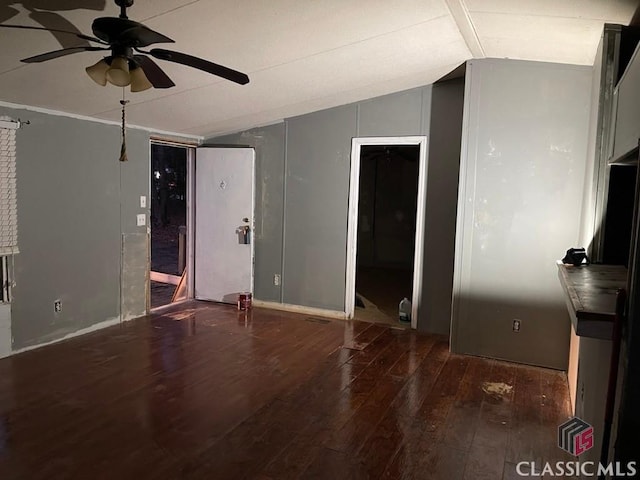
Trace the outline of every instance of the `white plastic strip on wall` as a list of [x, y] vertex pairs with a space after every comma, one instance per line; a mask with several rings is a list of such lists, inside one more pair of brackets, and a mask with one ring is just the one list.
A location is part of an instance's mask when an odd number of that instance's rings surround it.
[[16, 156], [15, 133], [18, 123], [14, 122], [0, 121], [0, 240], [0, 256], [10, 255], [18, 253], [17, 214], [16, 187]]
[[6, 129], [15, 130], [19, 128], [20, 127], [20, 123], [19, 121], [5, 120], [0, 120], [0, 129]]

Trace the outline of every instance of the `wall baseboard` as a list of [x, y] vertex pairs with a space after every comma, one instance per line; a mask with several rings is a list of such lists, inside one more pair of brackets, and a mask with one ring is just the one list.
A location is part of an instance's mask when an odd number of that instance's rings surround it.
[[346, 313], [338, 311], [298, 305], [289, 304], [253, 299], [252, 303], [254, 307], [266, 308], [294, 313], [304, 314], [344, 320], [347, 319]]
[[139, 318], [145, 314], [135, 316], [131, 316], [123, 318], [118, 317], [106, 320], [76, 331], [67, 334], [60, 338], [45, 342], [20, 348], [12, 351], [10, 355], [15, 355], [50, 345], [72, 338], [96, 331], [113, 326]]
[[[345, 312], [331, 310], [304, 306], [257, 300], [255, 298], [252, 302], [253, 306], [257, 307], [290, 312], [295, 313], [345, 320], [347, 318]], [[72, 338], [106, 328], [144, 316], [144, 314], [122, 318], [113, 318], [70, 333], [57, 339], [13, 350], [8, 356], [14, 355], [50, 345]], [[152, 310], [156, 313], [169, 306], [175, 306], [175, 303]]]

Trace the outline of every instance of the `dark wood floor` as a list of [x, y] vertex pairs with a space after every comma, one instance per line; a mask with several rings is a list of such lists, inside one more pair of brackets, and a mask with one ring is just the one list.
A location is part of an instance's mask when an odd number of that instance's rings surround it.
[[[226, 306], [194, 302], [171, 307], [175, 312], [155, 315], [0, 361], [0, 480], [75, 479], [284, 479], [288, 478], [351, 479], [369, 478], [412, 479], [516, 479], [515, 464], [520, 461], [554, 461], [565, 458], [556, 445], [556, 426], [569, 416], [568, 390], [564, 373], [472, 357], [449, 354], [445, 338], [361, 322], [335, 321], [259, 309], [246, 315]], [[490, 393], [485, 382], [509, 385], [503, 393]]]

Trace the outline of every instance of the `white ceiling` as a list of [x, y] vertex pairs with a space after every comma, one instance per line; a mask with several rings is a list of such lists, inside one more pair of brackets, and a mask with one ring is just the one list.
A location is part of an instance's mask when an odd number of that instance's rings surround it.
[[[637, 0], [192, 0], [137, 0], [128, 16], [174, 39], [177, 43], [164, 47], [199, 56], [247, 73], [252, 81], [244, 87], [181, 65], [157, 61], [178, 86], [165, 90], [152, 90], [135, 94], [127, 93], [129, 123], [169, 132], [208, 136], [270, 123], [292, 116], [431, 83], [470, 58], [492, 57], [591, 65], [604, 23], [629, 24], [639, 4]], [[21, 64], [20, 59], [63, 47], [51, 33], [29, 30], [0, 29], [0, 101], [39, 107], [115, 121], [119, 120], [122, 89], [112, 86], [98, 87], [83, 71], [100, 58], [100, 52], [81, 53], [38, 64]], [[80, 31], [90, 34], [91, 21], [98, 16], [117, 16], [119, 11], [112, 0], [0, 0], [1, 23], [41, 26], [28, 15], [35, 10], [62, 17]], [[70, 9], [79, 4], [85, 8]]]

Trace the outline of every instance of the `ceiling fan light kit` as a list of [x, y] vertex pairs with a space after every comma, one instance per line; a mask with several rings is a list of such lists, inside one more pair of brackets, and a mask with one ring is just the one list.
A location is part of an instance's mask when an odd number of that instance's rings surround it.
[[153, 86], [146, 76], [142, 68], [138, 67], [130, 71], [130, 89], [133, 93], [142, 91], [147, 90], [153, 87]]
[[107, 71], [110, 67], [108, 63], [103, 59], [102, 59], [93, 65], [88, 67], [85, 69], [90, 78], [99, 85], [106, 86], [107, 80], [106, 75]]
[[106, 78], [108, 82], [116, 86], [123, 87], [128, 86], [131, 82], [131, 78], [129, 72], [129, 67], [128, 60], [122, 57], [116, 57], [112, 59], [110, 67], [106, 72]]
[[122, 87], [131, 85], [131, 92], [142, 91], [152, 87], [162, 89], [176, 86], [166, 74], [150, 57], [191, 67], [242, 85], [249, 83], [249, 77], [243, 73], [203, 59], [179, 52], [156, 48], [146, 51], [140, 49], [158, 43], [175, 43], [172, 39], [128, 18], [126, 10], [134, 4], [133, 0], [114, 0], [120, 11], [119, 17], [102, 17], [94, 19], [92, 26], [93, 36], [62, 30], [19, 25], [0, 25], [5, 28], [40, 30], [73, 35], [83, 40], [99, 44], [100, 46], [79, 46], [61, 49], [22, 59], [23, 63], [38, 63], [77, 53], [91, 51], [110, 51], [110, 55], [86, 69], [87, 74], [99, 85], [104, 86], [108, 83]]
[[89, 77], [96, 83], [102, 86], [106, 86], [107, 82], [120, 87], [125, 87], [130, 85], [130, 89], [133, 93], [147, 90], [153, 87], [153, 85], [146, 76], [143, 69], [138, 64], [123, 57], [109, 58], [108, 57], [99, 61], [95, 64], [85, 69]]

